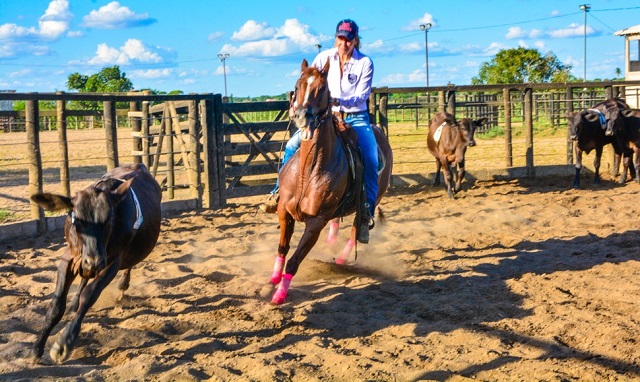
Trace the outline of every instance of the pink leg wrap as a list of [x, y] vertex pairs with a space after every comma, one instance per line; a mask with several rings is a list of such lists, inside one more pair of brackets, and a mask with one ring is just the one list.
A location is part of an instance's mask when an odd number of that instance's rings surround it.
[[285, 258], [280, 256], [277, 256], [275, 262], [270, 282], [275, 285], [279, 284], [282, 278], [282, 272], [284, 268]]
[[280, 285], [274, 294], [271, 302], [277, 305], [281, 305], [285, 300], [293, 275], [289, 274], [284, 274], [281, 281]]
[[336, 260], [336, 264], [342, 265], [346, 264], [351, 252], [355, 245], [356, 244], [354, 240], [350, 239], [349, 240], [341, 252], [339, 256]]
[[332, 245], [336, 242], [338, 234], [340, 222], [332, 220], [330, 223], [329, 228], [329, 233], [327, 238], [327, 242]]

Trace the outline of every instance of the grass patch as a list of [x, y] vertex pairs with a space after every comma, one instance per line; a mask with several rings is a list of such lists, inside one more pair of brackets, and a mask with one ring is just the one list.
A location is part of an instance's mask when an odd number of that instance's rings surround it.
[[10, 218], [13, 214], [10, 212], [6, 210], [0, 209], [0, 224], [4, 223], [9, 221]]

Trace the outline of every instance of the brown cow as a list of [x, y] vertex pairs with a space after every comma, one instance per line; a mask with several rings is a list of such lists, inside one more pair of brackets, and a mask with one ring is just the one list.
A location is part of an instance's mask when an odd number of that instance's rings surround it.
[[61, 319], [65, 311], [67, 294], [74, 279], [79, 274], [82, 278], [76, 295], [68, 310], [76, 314], [52, 346], [50, 353], [52, 359], [60, 364], [70, 356], [73, 343], [79, 333], [82, 321], [89, 308], [94, 304], [103, 290], [114, 278], [119, 270], [125, 270], [119, 285], [122, 293], [128, 288], [131, 268], [145, 258], [155, 247], [160, 230], [161, 214], [161, 188], [143, 165], [120, 167], [107, 173], [93, 185], [77, 193], [73, 198], [46, 193], [32, 195], [32, 200], [48, 211], [69, 210], [65, 223], [65, 237], [68, 244], [58, 267], [56, 285], [51, 304], [47, 312], [44, 326], [32, 348], [32, 354], [37, 360], [42, 356], [47, 339], [53, 328]]
[[[462, 180], [465, 174], [465, 154], [468, 146], [475, 146], [474, 134], [476, 128], [481, 126], [487, 121], [487, 117], [476, 120], [464, 118], [458, 123], [453, 115], [445, 112], [439, 112], [435, 114], [430, 123], [427, 141], [428, 148], [431, 153], [436, 158], [436, 173], [434, 181], [434, 185], [440, 185], [440, 171], [442, 167], [444, 174], [448, 197], [453, 199], [454, 193], [460, 190]], [[455, 188], [452, 189], [452, 176], [450, 166], [454, 162], [457, 167], [457, 174]]]

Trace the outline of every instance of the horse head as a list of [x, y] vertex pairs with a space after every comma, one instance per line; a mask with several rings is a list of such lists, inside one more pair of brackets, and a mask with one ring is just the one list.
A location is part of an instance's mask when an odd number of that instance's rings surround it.
[[307, 60], [303, 59], [301, 67], [301, 75], [295, 86], [295, 91], [291, 102], [290, 117], [297, 127], [302, 130], [302, 139], [311, 139], [315, 129], [325, 117], [330, 117], [330, 96], [327, 79], [330, 62], [328, 60], [322, 70], [309, 66]]

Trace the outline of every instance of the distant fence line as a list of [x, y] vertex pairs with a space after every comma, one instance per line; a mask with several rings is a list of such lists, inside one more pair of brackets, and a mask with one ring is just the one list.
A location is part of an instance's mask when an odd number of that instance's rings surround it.
[[[178, 166], [188, 175], [185, 185], [199, 208], [218, 208], [225, 205], [229, 198], [264, 194], [272, 188], [276, 178], [283, 147], [294, 128], [288, 122], [288, 101], [228, 103], [218, 94], [171, 95], [67, 93], [54, 93], [0, 93], [0, 101], [25, 101], [26, 111], [0, 111], [0, 118], [23, 119], [29, 143], [29, 189], [27, 195], [42, 191], [42, 162], [39, 149], [39, 131], [44, 130], [58, 130], [60, 150], [60, 179], [64, 184], [65, 193], [70, 194], [66, 132], [80, 118], [94, 117], [105, 132], [106, 168], [110, 169], [120, 164], [118, 151], [127, 150], [117, 145], [117, 127], [126, 125], [132, 129], [131, 162], [142, 162], [155, 171], [161, 165], [168, 176], [160, 181], [170, 199], [179, 185], [170, 179]], [[535, 176], [534, 149], [534, 125], [540, 125], [539, 120], [552, 127], [562, 125], [564, 113], [588, 107], [607, 98], [628, 96], [626, 87], [640, 85], [639, 81], [559, 84], [532, 84], [395, 88], [382, 87], [374, 88], [368, 104], [371, 117], [388, 134], [399, 121], [412, 123], [420, 131], [408, 139], [412, 146], [405, 149], [421, 152], [406, 163], [413, 161], [420, 167], [433, 159], [424, 154], [426, 125], [437, 110], [453, 112], [458, 117], [489, 118], [489, 128], [499, 126], [504, 128], [505, 145], [504, 168], [514, 167], [513, 138], [514, 131], [524, 136], [522, 172], [525, 176]], [[71, 110], [66, 107], [69, 101], [92, 101], [102, 103], [101, 110]], [[39, 110], [38, 101], [55, 101], [57, 110]], [[409, 100], [396, 103], [388, 101], [392, 94], [411, 94]], [[566, 160], [558, 160], [559, 164], [572, 163], [571, 144], [566, 142]], [[37, 206], [31, 205], [31, 218], [43, 220], [43, 213]], [[406, 144], [397, 139], [391, 143], [394, 151], [404, 151]], [[129, 110], [115, 110], [115, 104], [124, 102], [130, 105]], [[638, 98], [637, 90], [632, 96]]]

